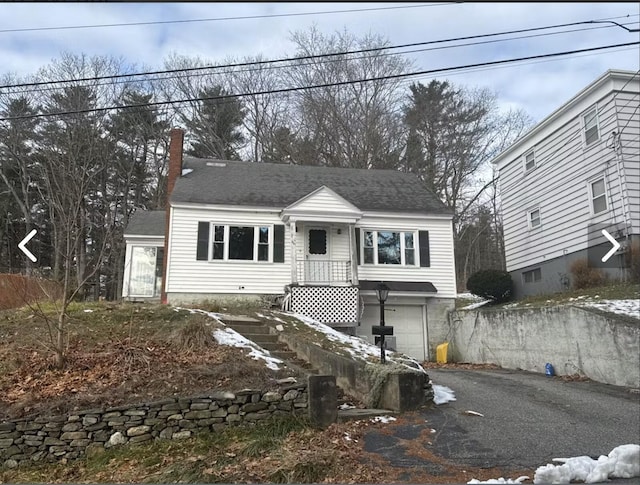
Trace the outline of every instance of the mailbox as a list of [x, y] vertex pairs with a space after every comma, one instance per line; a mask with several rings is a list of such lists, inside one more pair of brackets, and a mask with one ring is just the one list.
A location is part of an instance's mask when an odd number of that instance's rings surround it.
[[392, 326], [385, 326], [380, 325], [376, 326], [372, 326], [372, 334], [381, 336], [386, 335], [390, 335], [388, 336], [394, 335], [393, 331], [394, 327]]

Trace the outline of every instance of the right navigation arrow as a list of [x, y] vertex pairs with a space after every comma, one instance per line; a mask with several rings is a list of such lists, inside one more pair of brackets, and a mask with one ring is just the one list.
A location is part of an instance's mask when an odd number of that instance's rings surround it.
[[608, 261], [615, 253], [621, 246], [616, 240], [609, 232], [604, 229], [601, 231], [604, 237], [608, 239], [611, 243], [613, 247], [602, 257], [601, 261], [604, 262]]

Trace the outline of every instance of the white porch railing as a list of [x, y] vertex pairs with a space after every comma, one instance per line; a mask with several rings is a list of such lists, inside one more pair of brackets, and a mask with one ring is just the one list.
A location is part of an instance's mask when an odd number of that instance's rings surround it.
[[318, 261], [308, 260], [297, 261], [297, 282], [304, 285], [340, 285], [352, 283], [351, 261], [347, 260], [320, 260]]

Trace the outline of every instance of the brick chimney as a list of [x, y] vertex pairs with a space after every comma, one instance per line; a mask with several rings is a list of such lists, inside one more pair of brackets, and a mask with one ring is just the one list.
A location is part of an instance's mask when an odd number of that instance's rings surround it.
[[168, 249], [170, 220], [170, 197], [177, 180], [182, 175], [183, 155], [183, 149], [184, 131], [176, 128], [170, 131], [169, 158], [169, 165], [167, 179], [167, 185], [165, 207], [165, 232], [163, 266], [163, 272], [161, 296], [161, 303], [167, 304], [166, 285], [167, 273]]

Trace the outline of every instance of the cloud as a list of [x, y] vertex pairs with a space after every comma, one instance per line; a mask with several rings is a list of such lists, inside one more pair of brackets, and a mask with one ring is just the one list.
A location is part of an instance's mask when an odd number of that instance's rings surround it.
[[[393, 45], [596, 19], [634, 15], [627, 21], [637, 21], [638, 10], [630, 4], [603, 3], [545, 4], [518, 3], [510, 4], [464, 3], [430, 7], [308, 16], [299, 16], [144, 26], [6, 33], [0, 33], [0, 57], [3, 61], [2, 74], [12, 71], [24, 76], [34, 73], [63, 51], [121, 57], [132, 63], [161, 68], [163, 59], [172, 52], [220, 62], [226, 58], [262, 55], [267, 58], [277, 58], [294, 52], [289, 33], [315, 25], [322, 33], [345, 29], [360, 36], [369, 33], [382, 34]], [[637, 49], [593, 54], [542, 62], [534, 61], [497, 68], [439, 75], [439, 79], [447, 78], [457, 84], [473, 87], [485, 87], [497, 92], [503, 107], [520, 106], [536, 120], [542, 119], [609, 68], [636, 70], [640, 67]], [[287, 4], [173, 3], [9, 4], [0, 4], [0, 29], [181, 19], [212, 18], [394, 6], [399, 4]], [[612, 27], [456, 48], [411, 53], [416, 70], [432, 69], [638, 40], [636, 34], [630, 34], [618, 27]]]

